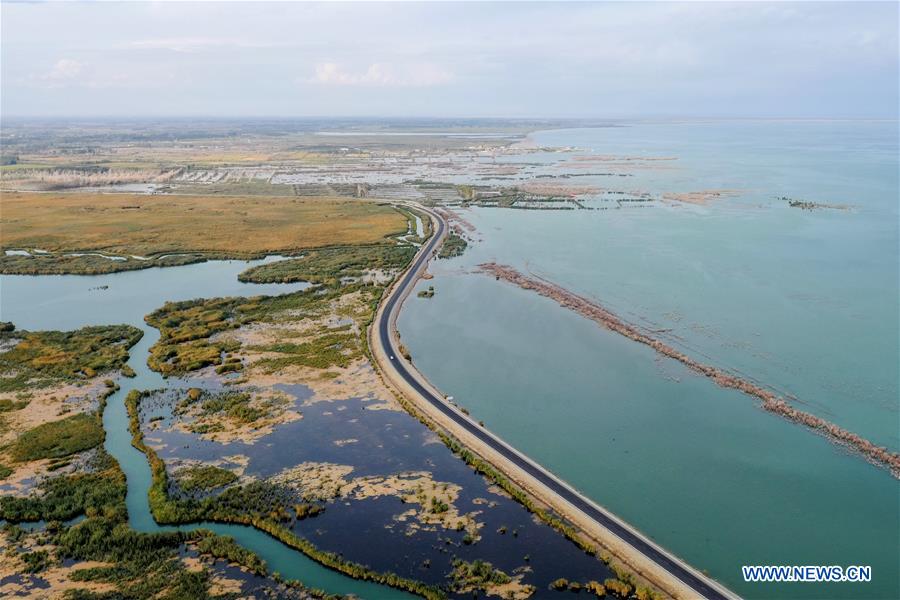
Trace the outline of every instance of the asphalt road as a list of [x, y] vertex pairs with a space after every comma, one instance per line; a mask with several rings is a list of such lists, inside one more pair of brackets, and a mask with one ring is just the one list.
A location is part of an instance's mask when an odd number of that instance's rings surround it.
[[713, 600], [730, 600], [730, 596], [725, 595], [704, 578], [687, 569], [684, 564], [641, 536], [597, 505], [591, 502], [560, 480], [447, 403], [444, 399], [427, 390], [397, 357], [399, 353], [390, 334], [392, 318], [407, 289], [415, 283], [421, 266], [428, 261], [444, 233], [446, 225], [442, 218], [436, 217], [438, 223], [433, 236], [417, 256], [413, 265], [392, 290], [377, 324], [377, 334], [382, 347], [389, 358], [389, 366], [423, 398], [461, 427], [562, 498], [616, 535], [694, 591], [701, 597]]

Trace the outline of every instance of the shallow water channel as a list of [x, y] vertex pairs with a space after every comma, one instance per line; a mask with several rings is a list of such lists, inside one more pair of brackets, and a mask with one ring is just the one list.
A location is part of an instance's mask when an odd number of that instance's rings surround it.
[[239, 282], [236, 275], [251, 266], [277, 260], [282, 257], [268, 257], [258, 261], [214, 261], [178, 267], [158, 268], [96, 276], [0, 276], [0, 319], [14, 322], [17, 328], [31, 330], [72, 330], [88, 325], [127, 324], [139, 327], [145, 335], [130, 351], [129, 366], [136, 372], [136, 378], [118, 378], [121, 389], [109, 398], [103, 419], [106, 432], [105, 448], [119, 463], [127, 478], [127, 505], [130, 524], [136, 531], [149, 532], [165, 530], [206, 528], [218, 534], [230, 536], [265, 560], [270, 570], [286, 578], [299, 580], [308, 587], [318, 588], [334, 594], [353, 594], [366, 598], [414, 598], [410, 594], [380, 585], [356, 580], [325, 567], [260, 531], [248, 526], [203, 522], [181, 527], [160, 527], [150, 515], [147, 493], [151, 482], [151, 473], [145, 455], [132, 446], [124, 398], [133, 389], [144, 390], [171, 387], [176, 381], [166, 379], [147, 367], [148, 350], [159, 337], [158, 331], [145, 323], [143, 317], [168, 301], [178, 301], [201, 297], [249, 296], [282, 294], [304, 289], [309, 284], [252, 284]]

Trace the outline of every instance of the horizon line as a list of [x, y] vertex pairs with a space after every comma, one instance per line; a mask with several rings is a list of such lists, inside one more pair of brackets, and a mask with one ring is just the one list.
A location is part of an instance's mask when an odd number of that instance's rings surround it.
[[4, 115], [0, 112], [0, 122], [7, 120], [93, 120], [166, 120], [204, 119], [216, 121], [237, 120], [389, 120], [397, 121], [430, 120], [466, 120], [475, 121], [482, 120], [505, 121], [641, 121], [863, 121], [900, 122], [900, 116], [697, 116], [675, 115], [615, 116], [481, 116], [438, 115], [420, 116], [374, 115], [359, 114], [353, 115], [205, 115], [201, 114], [163, 115], [145, 114], [123, 115], [28, 115], [18, 114]]

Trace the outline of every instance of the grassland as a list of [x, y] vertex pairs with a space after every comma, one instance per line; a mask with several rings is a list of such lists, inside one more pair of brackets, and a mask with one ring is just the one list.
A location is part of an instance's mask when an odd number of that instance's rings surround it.
[[[244, 298], [217, 298], [168, 303], [144, 318], [147, 323], [160, 330], [160, 339], [150, 348], [149, 366], [165, 375], [178, 375], [210, 366], [220, 367], [240, 364], [227, 354], [239, 351], [240, 344], [227, 337], [217, 335], [256, 322], [273, 322], [282, 320], [290, 313], [294, 319], [319, 316], [344, 296], [359, 292], [371, 315], [383, 289], [360, 283], [349, 283], [338, 287], [325, 286], [279, 296]], [[309, 333], [302, 342], [283, 342], [254, 349], [274, 354], [258, 363], [271, 371], [294, 365], [324, 369], [334, 366], [346, 367], [349, 362], [362, 357], [365, 351], [363, 334], [346, 327], [324, 327]]]
[[239, 280], [246, 282], [261, 283], [290, 282], [303, 281], [333, 285], [339, 285], [342, 278], [351, 277], [359, 277], [369, 272], [377, 271], [390, 272], [399, 270], [407, 265], [415, 253], [415, 247], [406, 245], [381, 245], [379, 246], [349, 246], [312, 250], [301, 257], [257, 266], [247, 270], [239, 275]]
[[95, 377], [100, 374], [121, 369], [129, 358], [128, 349], [141, 338], [142, 332], [133, 326], [118, 325], [114, 326], [92, 326], [69, 332], [51, 331], [32, 332], [22, 331], [0, 331], [0, 340], [20, 340], [11, 349], [0, 354], [0, 392], [4, 392], [43, 386], [64, 381], [78, 381]]
[[443, 259], [455, 257], [462, 255], [468, 246], [468, 244], [465, 239], [455, 232], [451, 232], [444, 241], [441, 246], [438, 253], [438, 257]]
[[240, 345], [228, 339], [210, 340], [210, 337], [254, 321], [271, 319], [276, 313], [291, 309], [310, 313], [320, 310], [330, 298], [338, 296], [339, 291], [332, 291], [321, 294], [311, 290], [273, 297], [233, 298], [219, 298], [168, 303], [144, 318], [147, 323], [160, 330], [160, 339], [150, 348], [149, 366], [165, 375], [181, 374], [212, 365], [221, 365], [225, 360], [225, 353], [236, 351]]
[[143, 334], [138, 328], [123, 325], [87, 327], [69, 332], [49, 331], [31, 332], [6, 329], [0, 335], [7, 351], [0, 353], [0, 475], [19, 496], [0, 499], [0, 518], [32, 520], [40, 518], [70, 518], [82, 513], [95, 496], [103, 493], [109, 478], [97, 473], [109, 471], [110, 466], [96, 457], [105, 455], [99, 447], [105, 438], [101, 417], [107, 398], [119, 388], [112, 379], [103, 380], [103, 376], [126, 370], [129, 349]]
[[276, 357], [261, 359], [256, 364], [267, 372], [277, 372], [286, 367], [292, 365], [317, 369], [327, 369], [331, 367], [347, 368], [352, 362], [363, 358], [361, 340], [359, 334], [348, 330], [334, 330], [327, 328], [322, 328], [315, 332], [311, 332], [303, 342], [299, 343], [286, 342], [260, 346], [251, 346], [247, 350], [274, 353]]
[[35, 248], [54, 253], [100, 251], [121, 255], [156, 256], [172, 253], [204, 253], [219, 256], [244, 257], [337, 245], [377, 243], [407, 231], [407, 218], [390, 207], [373, 202], [318, 198], [247, 196], [170, 196], [122, 194], [8, 192], [3, 194], [0, 227], [3, 248]]
[[60, 420], [44, 423], [22, 434], [12, 446], [10, 454], [14, 461], [21, 462], [51, 458], [62, 458], [98, 446], [103, 440], [105, 436], [99, 416], [81, 413]]
[[14, 275], [43, 275], [66, 274], [97, 275], [156, 267], [180, 266], [205, 261], [205, 257], [200, 254], [181, 254], [165, 256], [151, 260], [142, 260], [127, 256], [124, 260], [113, 260], [94, 255], [73, 256], [61, 254], [35, 254], [28, 256], [0, 254], [0, 273]]
[[198, 465], [185, 468], [178, 471], [177, 476], [178, 486], [184, 491], [188, 493], [199, 492], [204, 492], [225, 486], [237, 480], [237, 476], [232, 472], [213, 465]]
[[103, 514], [123, 519], [127, 516], [124, 505], [126, 491], [125, 476], [113, 458], [101, 449], [88, 465], [89, 469], [83, 472], [47, 478], [39, 484], [39, 494], [32, 494], [26, 497], [10, 496], [0, 497], [0, 518], [13, 522], [45, 520], [67, 520], [83, 514]]

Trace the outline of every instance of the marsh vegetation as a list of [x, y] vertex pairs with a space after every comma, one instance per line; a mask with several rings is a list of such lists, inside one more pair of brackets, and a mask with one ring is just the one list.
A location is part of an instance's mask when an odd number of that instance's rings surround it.
[[[417, 244], [432, 234], [430, 219], [405, 205], [397, 210], [378, 201], [414, 197], [425, 203], [493, 204], [486, 188], [418, 180], [427, 171], [453, 172], [503, 148], [509, 140], [464, 141], [430, 138], [373, 140], [362, 136], [300, 149], [257, 140], [252, 148], [196, 146], [186, 161], [183, 145], [170, 143], [181, 131], [157, 138], [135, 133], [145, 146], [131, 150], [134, 138], [112, 133], [90, 151], [73, 144], [66, 155], [47, 153], [39, 147], [15, 149], [22, 160], [4, 171], [3, 183], [77, 190], [66, 194], [3, 193], [3, 249], [28, 251], [0, 256], [0, 272], [89, 274], [183, 264], [217, 258], [247, 258], [277, 252], [293, 257], [246, 270], [239, 279], [253, 283], [309, 282], [314, 286], [302, 292], [269, 297], [200, 299], [168, 303], [145, 317], [160, 333], [147, 362], [155, 371], [190, 381], [171, 385], [173, 414], [145, 416], [145, 425], [163, 435], [175, 421], [184, 446], [157, 452], [141, 431], [140, 410], [152, 393], [132, 392], [127, 399], [134, 445], [145, 454], [151, 468], [150, 509], [160, 524], [207, 520], [254, 526], [339, 572], [437, 598], [449, 593], [485, 592], [522, 599], [535, 591], [521, 580], [532, 577], [501, 555], [481, 555], [483, 535], [504, 535], [507, 527], [482, 520], [493, 500], [462, 510], [460, 488], [450, 479], [436, 482], [429, 471], [401, 474], [389, 440], [376, 430], [321, 439], [323, 454], [379, 443], [370, 453], [392, 469], [384, 474], [356, 477], [344, 486], [336, 479], [307, 494], [226, 458], [190, 458], [190, 446], [268, 442], [271, 429], [251, 439], [238, 432], [274, 423], [287, 404], [274, 389], [285, 383], [308, 382], [317, 402], [366, 397], [366, 408], [397, 408], [367, 363], [366, 328], [387, 285], [411, 261]], [[229, 539], [192, 533], [142, 535], [129, 529], [124, 511], [125, 481], [119, 466], [98, 446], [104, 437], [97, 413], [88, 410], [64, 415], [61, 406], [54, 422], [34, 428], [2, 456], [8, 471], [16, 467], [14, 455], [46, 461], [54, 466], [89, 460], [90, 468], [42, 478], [32, 493], [0, 501], [3, 516], [11, 521], [88, 517], [79, 526], [53, 528], [49, 549], [21, 553], [21, 571], [46, 570], [61, 558], [105, 563], [77, 570], [74, 577], [110, 596], [174, 598], [208, 596], [214, 588], [210, 569], [186, 569], [183, 557], [190, 547], [206, 556], [235, 561], [257, 576], [265, 572], [264, 563]], [[433, 534], [443, 548], [425, 558], [432, 575], [402, 566], [372, 567], [364, 543], [330, 548], [302, 526], [334, 528], [362, 502], [390, 496], [404, 509], [388, 526], [409, 518], [404, 534], [415, 545]], [[46, 340], [24, 347], [10, 359], [19, 392], [28, 392], [39, 379], [87, 385], [101, 374], [134, 374], [125, 363], [131, 338], [125, 333], [119, 343], [104, 337], [99, 344]], [[469, 464], [589, 552], [593, 552], [568, 523], [541, 507], [474, 454], [448, 442]], [[158, 184], [151, 194], [101, 194], [79, 188], [85, 185], [112, 186], [140, 181]], [[459, 256], [468, 245], [460, 223], [439, 251], [442, 257]], [[11, 396], [0, 399], [0, 415], [23, 410], [33, 399]], [[478, 162], [485, 178], [531, 168]], [[374, 164], [378, 181], [363, 184], [353, 181], [367, 164]], [[535, 525], [527, 514], [504, 541]], [[317, 184], [325, 164], [335, 180]], [[402, 419], [385, 423], [386, 431], [401, 430]], [[125, 157], [143, 159], [127, 167], [114, 162]], [[457, 473], [439, 460], [426, 467]], [[425, 232], [413, 229], [417, 215]], [[354, 506], [348, 513], [337, 497]], [[589, 559], [560, 540], [574, 554]]]
[[9, 455], [14, 461], [21, 462], [36, 460], [63, 458], [98, 446], [104, 440], [104, 433], [99, 415], [80, 413], [62, 419], [41, 424], [21, 434], [9, 449]]
[[381, 273], [392, 274], [404, 268], [415, 254], [415, 248], [409, 245], [384, 244], [367, 246], [348, 246], [310, 250], [301, 257], [260, 265], [247, 270], [238, 276], [241, 281], [257, 283], [283, 283], [303, 281], [331, 286], [338, 286], [348, 278], [360, 278], [368, 274]]
[[23, 497], [7, 495], [0, 496], [0, 518], [13, 523], [28, 521], [65, 521], [81, 515], [113, 515], [124, 519], [125, 477], [115, 460], [101, 449], [93, 457], [82, 472], [46, 478], [38, 486], [38, 493]]
[[195, 465], [179, 470], [176, 474], [176, 480], [179, 488], [186, 493], [203, 492], [207, 492], [227, 485], [234, 482], [239, 478], [231, 471], [212, 465]]
[[0, 342], [5, 342], [12, 347], [0, 354], [0, 392], [30, 389], [62, 382], [78, 382], [121, 369], [129, 357], [128, 349], [141, 338], [142, 332], [135, 327], [124, 325], [93, 326], [67, 332], [53, 331], [30, 332], [26, 331], [0, 331]]
[[146, 454], [151, 467], [152, 482], [149, 494], [150, 508], [157, 522], [170, 524], [187, 523], [204, 520], [251, 525], [270, 534], [284, 543], [299, 550], [325, 565], [359, 579], [369, 580], [409, 591], [431, 599], [444, 598], [445, 594], [440, 589], [391, 573], [378, 573], [364, 566], [345, 559], [337, 554], [320, 550], [308, 540], [298, 536], [285, 525], [293, 519], [314, 517], [322, 509], [294, 504], [292, 493], [284, 487], [261, 481], [226, 489], [221, 495], [205, 497], [200, 500], [173, 497], [169, 493], [168, 473], [164, 461], [145, 443], [140, 424], [140, 403], [146, 393], [132, 391], [126, 399], [133, 445]]
[[451, 231], [441, 246], [438, 252], [438, 258], [446, 259], [456, 257], [462, 255], [468, 246], [467, 241], [458, 233], [454, 231]]
[[[160, 338], [151, 348], [150, 367], [166, 375], [182, 374], [209, 366], [220, 366], [227, 360], [225, 355], [239, 350], [242, 344], [227, 336], [215, 336], [257, 322], [273, 322], [285, 318], [285, 314], [293, 314], [295, 319], [319, 315], [343, 295], [359, 291], [368, 297], [373, 307], [378, 293], [360, 284], [350, 284], [337, 288], [312, 288], [295, 293], [271, 297], [202, 299], [166, 304], [146, 317], [146, 323], [160, 330]], [[266, 363], [272, 371], [292, 363], [323, 368], [333, 365], [344, 365], [360, 352], [361, 336], [359, 332], [349, 332], [345, 329], [322, 328], [317, 336], [310, 336], [301, 343], [287, 342], [261, 348], [281, 356], [268, 358]]]
[[[172, 264], [170, 257], [163, 263], [129, 258], [135, 256], [154, 259], [170, 254], [188, 254], [194, 257], [180, 260], [196, 261], [198, 253], [207, 258], [258, 258], [271, 253], [288, 253], [325, 246], [382, 242], [407, 230], [406, 218], [389, 206], [371, 202], [357, 202], [326, 197], [316, 198], [167, 196], [130, 194], [69, 193], [65, 194], [10, 192], [3, 195], [3, 209], [0, 221], [4, 234], [1, 250], [18, 249], [39, 249], [49, 253], [49, 257], [0, 255], [0, 272], [29, 273], [60, 273], [64, 267], [52, 264], [59, 260], [74, 273], [106, 272]], [[114, 260], [98, 257], [64, 257], [66, 253], [102, 252], [127, 260]]]

